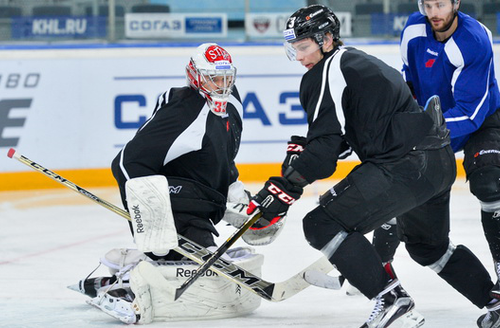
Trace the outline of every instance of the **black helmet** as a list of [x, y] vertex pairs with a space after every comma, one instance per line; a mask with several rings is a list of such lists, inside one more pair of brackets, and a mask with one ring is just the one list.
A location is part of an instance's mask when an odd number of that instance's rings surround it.
[[305, 7], [298, 10], [287, 19], [284, 35], [286, 41], [291, 43], [306, 38], [313, 38], [321, 47], [323, 44], [323, 38], [326, 32], [331, 33], [334, 41], [338, 41], [339, 39], [340, 22], [332, 10], [325, 6], [316, 4]]

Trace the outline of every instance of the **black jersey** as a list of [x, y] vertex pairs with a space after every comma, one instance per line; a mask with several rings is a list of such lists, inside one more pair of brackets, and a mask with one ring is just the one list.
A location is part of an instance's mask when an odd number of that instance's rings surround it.
[[159, 97], [154, 111], [152, 115], [137, 132], [133, 139], [128, 142], [114, 160], [112, 166], [114, 174], [118, 181], [123, 198], [126, 181], [132, 178], [159, 174], [167, 177], [178, 177], [193, 180], [216, 191], [226, 197], [229, 185], [238, 179], [238, 173], [234, 161], [239, 148], [242, 129], [242, 104], [238, 93], [235, 87], [229, 99], [227, 107], [227, 115], [223, 117], [214, 115], [207, 105], [204, 97], [197, 91], [189, 87], [171, 89]]
[[433, 123], [415, 102], [410, 91], [400, 73], [380, 60], [352, 47], [342, 47], [325, 54], [324, 58], [303, 76], [300, 87], [300, 102], [307, 113], [308, 125], [307, 144], [303, 153], [291, 165], [311, 183], [316, 180], [328, 177], [335, 171], [336, 164], [343, 140], [347, 141], [362, 162], [383, 162], [392, 161], [400, 158], [413, 149], [426, 135]]

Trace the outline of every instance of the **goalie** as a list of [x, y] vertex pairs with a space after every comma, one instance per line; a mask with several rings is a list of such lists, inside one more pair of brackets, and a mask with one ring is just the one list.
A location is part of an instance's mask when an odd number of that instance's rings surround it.
[[[172, 88], [161, 95], [151, 116], [123, 148], [112, 162], [112, 172], [118, 183], [123, 204], [131, 215], [130, 228], [138, 250], [112, 250], [100, 261], [112, 270], [112, 277], [86, 278], [73, 288], [93, 298], [89, 303], [126, 323], [148, 323], [154, 320], [179, 319], [217, 318], [241, 315], [252, 311], [260, 305], [260, 298], [217, 276], [209, 271], [176, 302], [171, 299], [172, 288], [180, 285], [197, 267], [173, 250], [177, 245], [177, 233], [207, 248], [216, 247], [214, 236], [219, 236], [215, 226], [224, 216], [227, 207], [231, 213], [227, 216], [231, 221], [238, 220], [239, 212], [245, 213], [249, 197], [238, 177], [238, 172], [234, 160], [239, 150], [242, 128], [242, 105], [235, 83], [236, 71], [230, 54], [223, 48], [213, 43], [204, 43], [197, 48], [186, 67], [187, 86]], [[228, 251], [226, 260], [231, 260], [259, 276], [263, 258], [247, 247]]]

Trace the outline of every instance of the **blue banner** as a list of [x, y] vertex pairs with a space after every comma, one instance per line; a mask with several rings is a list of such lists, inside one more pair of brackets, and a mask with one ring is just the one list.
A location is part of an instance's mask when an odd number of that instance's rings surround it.
[[106, 37], [106, 28], [107, 16], [41, 16], [35, 17], [16, 17], [12, 19], [12, 39], [53, 38], [102, 38]]
[[222, 33], [223, 29], [223, 23], [221, 17], [185, 17], [185, 30], [186, 34], [195, 33], [211, 33], [218, 34]]

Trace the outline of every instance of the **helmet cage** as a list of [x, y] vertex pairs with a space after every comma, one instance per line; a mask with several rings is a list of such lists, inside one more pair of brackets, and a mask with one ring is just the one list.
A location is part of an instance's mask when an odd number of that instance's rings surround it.
[[186, 67], [186, 74], [189, 85], [196, 90], [200, 91], [206, 97], [208, 106], [213, 113], [217, 115], [222, 116], [226, 114], [227, 102], [234, 86], [236, 74], [236, 69], [233, 65], [229, 53], [221, 47], [215, 44], [202, 44], [197, 50]]

